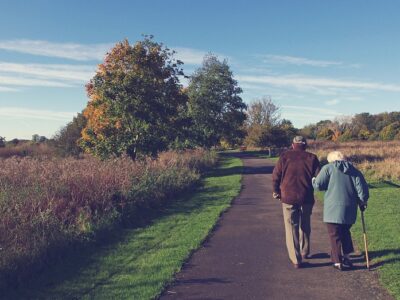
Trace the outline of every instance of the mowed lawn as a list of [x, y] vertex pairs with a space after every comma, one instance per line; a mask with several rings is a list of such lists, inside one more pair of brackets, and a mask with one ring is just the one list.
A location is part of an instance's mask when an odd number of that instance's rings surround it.
[[[370, 183], [370, 198], [368, 203], [368, 207], [364, 214], [365, 218], [371, 271], [378, 272], [381, 283], [396, 299], [400, 299], [400, 187], [390, 182], [381, 182], [379, 183]], [[360, 212], [358, 212], [358, 216], [356, 224], [352, 228], [352, 237], [360, 251], [364, 251], [364, 245]], [[323, 193], [318, 192], [317, 197], [323, 200]]]
[[233, 198], [239, 193], [241, 186], [241, 162], [238, 158], [222, 157], [219, 168], [208, 174], [204, 180], [204, 184], [191, 195], [186, 196], [165, 208], [157, 218], [153, 220], [152, 224], [144, 228], [126, 229], [120, 232], [116, 242], [99, 245], [67, 259], [62, 263], [55, 265], [53, 269], [40, 274], [22, 290], [1, 296], [7, 299], [151, 299], [160, 294], [165, 286], [173, 280], [173, 275], [180, 270], [182, 265], [194, 250], [198, 248], [213, 228], [222, 212], [229, 207]]

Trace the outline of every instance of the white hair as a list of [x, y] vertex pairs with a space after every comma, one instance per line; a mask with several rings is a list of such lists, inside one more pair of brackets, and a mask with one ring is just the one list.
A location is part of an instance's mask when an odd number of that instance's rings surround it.
[[339, 151], [334, 151], [330, 152], [327, 156], [327, 160], [329, 163], [340, 160], [344, 160], [346, 159], [344, 155]]

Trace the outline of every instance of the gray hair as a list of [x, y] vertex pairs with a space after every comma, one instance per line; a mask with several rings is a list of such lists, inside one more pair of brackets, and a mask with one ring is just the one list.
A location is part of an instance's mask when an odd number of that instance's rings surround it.
[[334, 151], [330, 152], [327, 156], [327, 160], [329, 163], [340, 160], [346, 160], [346, 157], [339, 151]]

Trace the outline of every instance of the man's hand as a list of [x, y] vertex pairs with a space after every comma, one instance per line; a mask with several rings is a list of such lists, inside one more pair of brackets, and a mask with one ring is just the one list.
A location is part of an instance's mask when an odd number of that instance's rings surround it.
[[273, 192], [272, 196], [273, 196], [274, 199], [280, 199], [281, 198], [280, 194]]
[[363, 212], [364, 212], [367, 207], [367, 204], [359, 204], [360, 211]]

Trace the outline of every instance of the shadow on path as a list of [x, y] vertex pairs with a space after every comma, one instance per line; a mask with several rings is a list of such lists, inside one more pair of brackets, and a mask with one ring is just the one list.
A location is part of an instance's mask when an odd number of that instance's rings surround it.
[[[388, 263], [391, 263], [400, 261], [400, 249], [384, 249], [386, 250], [373, 251], [369, 251], [370, 261], [372, 261], [372, 262], [371, 266], [370, 264], [371, 269], [375, 269], [380, 267]], [[380, 260], [381, 257], [388, 256], [386, 255], [390, 255], [392, 257], [382, 260]], [[375, 263], [373, 261], [375, 259], [379, 261]]]

